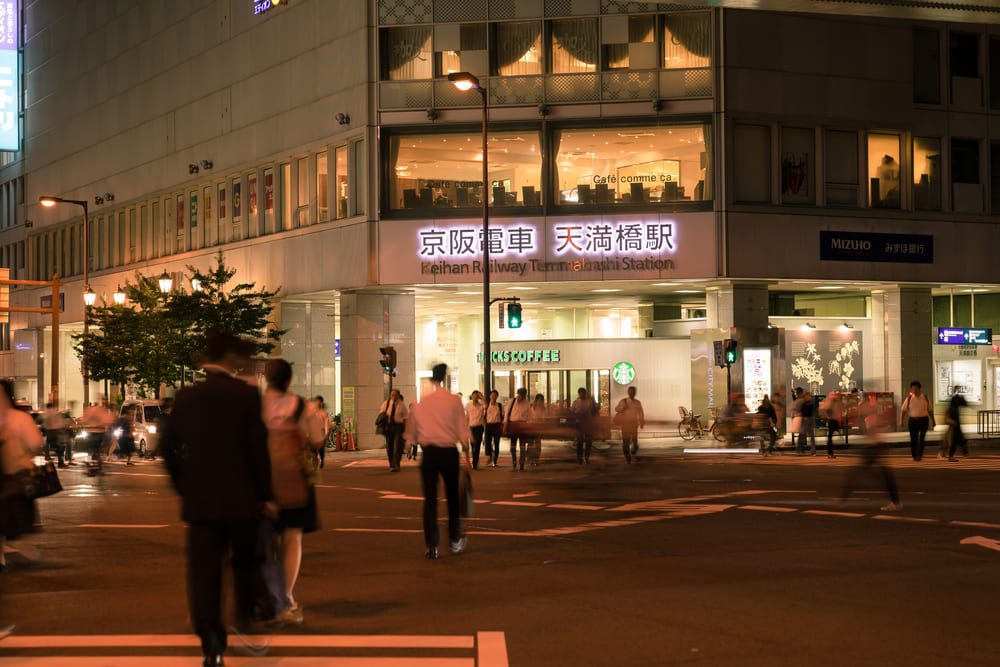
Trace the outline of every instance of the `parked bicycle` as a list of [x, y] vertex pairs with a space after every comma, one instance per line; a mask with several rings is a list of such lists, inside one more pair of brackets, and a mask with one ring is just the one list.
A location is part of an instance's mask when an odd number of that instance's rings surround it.
[[717, 409], [710, 409], [712, 416], [712, 422], [708, 425], [703, 424], [701, 420], [701, 415], [695, 414], [683, 406], [678, 406], [681, 417], [681, 421], [678, 425], [678, 430], [680, 437], [685, 440], [692, 440], [695, 438], [700, 438], [707, 434], [711, 434], [714, 439], [721, 442], [726, 439], [725, 430], [721, 425], [722, 423], [718, 417]]

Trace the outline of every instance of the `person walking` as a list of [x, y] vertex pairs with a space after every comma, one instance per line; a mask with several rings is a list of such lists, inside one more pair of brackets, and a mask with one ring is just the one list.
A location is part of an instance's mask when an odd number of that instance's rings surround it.
[[281, 560], [283, 565], [285, 585], [285, 598], [275, 621], [280, 624], [301, 625], [304, 619], [301, 606], [294, 597], [294, 590], [301, 568], [303, 534], [315, 532], [318, 527], [317, 505], [314, 488], [303, 469], [303, 462], [319, 436], [310, 437], [310, 421], [304, 399], [288, 391], [292, 375], [291, 365], [283, 359], [271, 359], [265, 366], [266, 389], [262, 405], [263, 420], [267, 428], [268, 448], [272, 473], [272, 491], [274, 500], [280, 509], [276, 527], [281, 537]]
[[50, 459], [52, 451], [56, 452], [59, 468], [64, 468], [72, 464], [72, 459], [66, 462], [65, 457], [66, 448], [65, 443], [68, 424], [66, 417], [58, 410], [55, 403], [48, 402], [42, 414], [42, 425], [44, 430], [46, 445], [46, 459]]
[[922, 393], [921, 382], [914, 380], [910, 385], [910, 392], [903, 402], [900, 413], [899, 426], [902, 427], [904, 422], [904, 416], [908, 416], [908, 426], [910, 438], [910, 447], [911, 455], [914, 461], [920, 461], [922, 458], [927, 430], [935, 426], [933, 411], [929, 398]]
[[777, 435], [777, 418], [776, 411], [768, 396], [765, 395], [762, 399], [757, 411], [766, 417], [766, 427], [768, 438], [768, 445], [765, 447], [764, 441], [761, 442], [760, 453], [769, 453], [773, 454], [775, 450]]
[[[803, 388], [797, 387], [793, 389], [793, 400], [788, 409], [788, 413], [791, 420], [791, 425], [790, 429], [792, 444], [798, 455], [803, 455], [802, 418], [801, 412], [803, 401]], [[798, 439], [795, 438], [798, 434]]]
[[379, 412], [387, 415], [387, 421], [384, 427], [384, 433], [388, 458], [391, 472], [398, 472], [401, 464], [403, 437], [407, 415], [407, 409], [398, 389], [393, 389], [390, 393], [390, 397], [384, 401]]
[[[484, 437], [486, 413], [486, 405], [483, 400], [482, 393], [475, 389], [470, 395], [470, 399], [466, 407], [466, 413], [471, 431], [472, 449], [472, 468], [477, 470], [479, 461], [481, 447]], [[488, 459], [490, 451], [488, 447], [487, 452]]]
[[545, 431], [549, 416], [549, 410], [543, 394], [537, 393], [531, 405], [531, 419], [529, 423], [525, 449], [524, 441], [522, 441], [522, 451], [521, 469], [522, 471], [527, 460], [531, 466], [538, 466], [540, 461], [541, 447], [541, 436]]
[[627, 388], [627, 396], [619, 401], [615, 409], [617, 422], [621, 429], [623, 452], [627, 463], [631, 463], [638, 450], [638, 443], [637, 436], [639, 428], [644, 428], [645, 423], [643, 410], [641, 402], [635, 398], [637, 392], [633, 385]]
[[486, 455], [492, 467], [497, 467], [500, 450], [500, 440], [503, 424], [503, 407], [498, 398], [497, 390], [490, 390], [489, 401], [486, 408], [486, 416], [484, 434]]
[[319, 463], [319, 468], [322, 469], [325, 464], [325, 459], [326, 443], [330, 433], [331, 427], [331, 422], [330, 415], [326, 410], [324, 396], [318, 395], [310, 399], [311, 407], [308, 412], [313, 423], [311, 428], [322, 435], [322, 446], [318, 447]]
[[515, 398], [507, 404], [504, 430], [510, 441], [510, 450], [514, 471], [518, 471], [518, 446], [520, 442], [521, 462], [520, 470], [523, 470], [527, 436], [526, 429], [527, 423], [531, 421], [532, 417], [531, 405], [527, 399], [527, 390], [522, 387], [517, 389]]
[[225, 332], [213, 331], [206, 337], [204, 359], [205, 380], [180, 390], [175, 399], [173, 415], [159, 445], [172, 482], [182, 499], [182, 520], [187, 523], [187, 559], [190, 617], [201, 643], [205, 666], [222, 666], [228, 635], [221, 619], [223, 563], [231, 563], [237, 612], [237, 628], [247, 629], [252, 617], [259, 518], [264, 513], [276, 518], [278, 510], [272, 501], [270, 460], [267, 445], [267, 431], [262, 418], [262, 403], [258, 389], [234, 377], [247, 364], [254, 345]]
[[[952, 397], [945, 415], [945, 421], [948, 425], [948, 431], [945, 441], [949, 444], [948, 455], [948, 460], [953, 462], [957, 460], [955, 456], [958, 447], [962, 448], [963, 456], [968, 457], [968, 449], [967, 442], [961, 427], [960, 418], [961, 408], [968, 405], [961, 392], [962, 386], [954, 386]], [[943, 458], [943, 454], [939, 453], [939, 458]]]
[[41, 454], [45, 445], [45, 439], [30, 415], [14, 408], [13, 385], [9, 380], [1, 380], [0, 385], [0, 574], [8, 572], [5, 549], [7, 541], [20, 538], [24, 534], [34, 532], [37, 521], [37, 510], [34, 499], [29, 499], [11, 483], [17, 473], [33, 470], [33, 456]]
[[820, 414], [826, 422], [827, 426], [827, 452], [828, 458], [835, 458], [833, 446], [833, 432], [842, 430], [845, 435], [845, 446], [847, 443], [847, 426], [843, 424], [843, 403], [839, 393], [832, 392], [824, 398], [820, 405]]
[[448, 371], [446, 364], [437, 364], [432, 370], [430, 393], [422, 397], [407, 421], [405, 434], [408, 442], [420, 442], [424, 449], [420, 467], [423, 495], [423, 529], [426, 548], [425, 556], [429, 559], [438, 559], [439, 532], [437, 517], [438, 475], [443, 478], [449, 518], [449, 544], [451, 553], [457, 555], [465, 550], [467, 543], [461, 524], [459, 497], [459, 454], [456, 444], [460, 446], [464, 454], [462, 464], [471, 469], [470, 447], [471, 433], [461, 400], [442, 387]]
[[846, 503], [853, 488], [855, 478], [859, 476], [881, 475], [889, 498], [889, 503], [879, 509], [887, 512], [901, 510], [901, 503], [897, 483], [891, 467], [884, 458], [885, 452], [889, 445], [886, 440], [885, 432], [888, 427], [874, 424], [868, 430], [869, 438], [863, 447], [860, 464], [848, 470], [839, 503], [840, 507]]
[[577, 458], [578, 464], [588, 463], [592, 450], [594, 426], [594, 418], [598, 415], [599, 409], [596, 403], [584, 387], [579, 387], [578, 396], [570, 406], [570, 412], [575, 422]]
[[810, 448], [810, 456], [814, 456], [816, 452], [815, 435], [815, 402], [812, 394], [808, 390], [802, 392], [802, 402], [800, 406], [801, 424], [801, 428], [799, 436], [799, 445], [798, 450], [799, 454], [803, 454], [806, 442], [808, 441]]
[[90, 406], [84, 410], [83, 419], [83, 426], [87, 436], [87, 444], [93, 464], [98, 471], [101, 466], [106, 439], [110, 438], [110, 430], [115, 420], [114, 415], [109, 406], [108, 398], [104, 394], [98, 404]]

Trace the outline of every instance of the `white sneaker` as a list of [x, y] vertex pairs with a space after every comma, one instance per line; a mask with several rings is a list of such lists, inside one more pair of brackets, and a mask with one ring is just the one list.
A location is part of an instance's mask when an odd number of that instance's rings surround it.
[[889, 504], [880, 508], [881, 510], [886, 512], [899, 511], [901, 508], [901, 504], [893, 503], [895, 502], [890, 502]]
[[461, 554], [466, 549], [467, 541], [467, 537], [463, 536], [457, 540], [450, 542], [450, 550], [452, 554]]

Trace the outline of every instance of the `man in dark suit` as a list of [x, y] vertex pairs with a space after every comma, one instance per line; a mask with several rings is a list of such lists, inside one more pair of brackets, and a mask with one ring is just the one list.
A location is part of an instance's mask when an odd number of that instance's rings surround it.
[[188, 525], [188, 593], [190, 612], [196, 633], [200, 636], [206, 666], [222, 666], [227, 640], [221, 609], [222, 568], [227, 552], [231, 551], [238, 628], [249, 621], [252, 609], [258, 523], [261, 514], [275, 512], [271, 499], [271, 477], [266, 428], [261, 417], [261, 402], [258, 390], [235, 377], [252, 353], [252, 344], [223, 332], [212, 332], [206, 340], [204, 371], [207, 379], [183, 390], [175, 398], [172, 416], [159, 445], [174, 486], [182, 498], [182, 518]]

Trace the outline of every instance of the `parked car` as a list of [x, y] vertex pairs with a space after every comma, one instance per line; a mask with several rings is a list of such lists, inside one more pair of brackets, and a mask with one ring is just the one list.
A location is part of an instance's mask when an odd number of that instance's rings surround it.
[[156, 424], [161, 414], [161, 401], [148, 399], [146, 400], [126, 400], [122, 405], [119, 416], [128, 418], [133, 423], [133, 435], [135, 443], [136, 451], [140, 457], [145, 457], [153, 454], [157, 448], [157, 428]]

